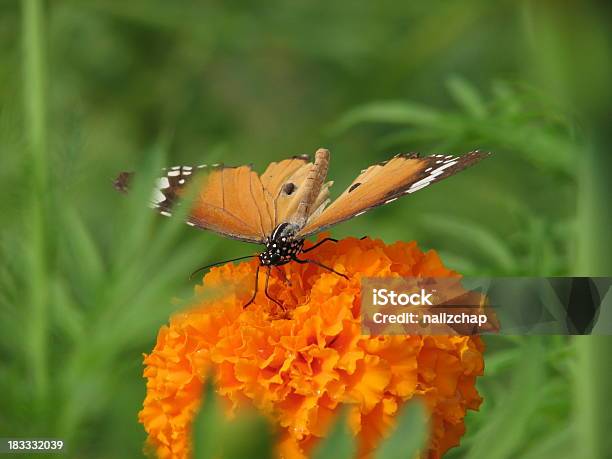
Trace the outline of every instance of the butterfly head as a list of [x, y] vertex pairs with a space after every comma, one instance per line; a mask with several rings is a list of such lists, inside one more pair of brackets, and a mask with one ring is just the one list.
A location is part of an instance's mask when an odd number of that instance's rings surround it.
[[295, 237], [298, 230], [298, 226], [290, 223], [282, 223], [275, 228], [271, 235], [266, 241], [266, 250], [259, 255], [260, 265], [269, 266], [277, 266], [285, 264], [289, 262], [301, 252], [304, 243], [304, 239]]

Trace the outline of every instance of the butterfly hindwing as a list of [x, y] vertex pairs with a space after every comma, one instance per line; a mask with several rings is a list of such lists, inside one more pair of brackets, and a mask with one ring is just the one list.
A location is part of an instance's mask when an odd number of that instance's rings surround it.
[[[318, 172], [326, 175], [327, 170], [325, 162], [315, 163], [309, 162], [308, 155], [301, 155], [278, 162], [272, 162], [261, 176], [261, 180], [264, 187], [267, 201], [273, 217], [275, 227], [282, 223], [291, 221], [297, 213], [301, 203], [309, 199], [314, 201], [307, 211], [309, 216], [313, 214], [327, 202], [329, 194], [329, 188], [333, 182], [323, 183], [317, 196], [304, 196], [309, 190], [307, 185], [308, 177], [316, 176]], [[324, 166], [326, 173], [321, 173]]]
[[459, 157], [450, 155], [433, 155], [421, 158], [416, 154], [399, 155], [385, 162], [371, 166], [363, 171], [333, 203], [317, 216], [312, 217], [298, 235], [301, 237], [306, 237], [331, 226], [359, 215], [375, 207], [394, 201], [404, 195], [413, 193], [460, 171], [484, 158], [490, 154], [476, 151]]

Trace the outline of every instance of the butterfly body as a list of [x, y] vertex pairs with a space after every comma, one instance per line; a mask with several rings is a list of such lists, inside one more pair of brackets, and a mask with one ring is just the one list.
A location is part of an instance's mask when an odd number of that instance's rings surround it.
[[[198, 188], [187, 218], [187, 224], [202, 229], [211, 230], [229, 238], [265, 245], [266, 250], [258, 254], [259, 266], [256, 272], [255, 293], [247, 305], [253, 302], [257, 293], [259, 267], [267, 268], [266, 296], [283, 307], [267, 294], [267, 285], [271, 268], [293, 262], [315, 264], [333, 273], [346, 277], [314, 259], [305, 259], [297, 257], [314, 249], [323, 243], [334, 239], [326, 238], [306, 250], [303, 246], [306, 238], [336, 224], [360, 215], [374, 208], [396, 201], [399, 197], [413, 193], [454, 174], [490, 155], [475, 150], [463, 156], [443, 155], [439, 154], [422, 157], [415, 153], [397, 155], [390, 159], [364, 169], [339, 197], [330, 204], [329, 189], [333, 182], [326, 182], [330, 153], [325, 149], [317, 149], [313, 163], [304, 155], [271, 163], [261, 176], [253, 171], [250, 166], [228, 167], [222, 165], [176, 166], [164, 170], [166, 174], [158, 180], [150, 203], [161, 215], [171, 216], [175, 205], [180, 205], [186, 189], [192, 182], [194, 176], [204, 175], [205, 179], [197, 184]], [[120, 192], [126, 192], [133, 175], [131, 172], [122, 172], [113, 183]]]

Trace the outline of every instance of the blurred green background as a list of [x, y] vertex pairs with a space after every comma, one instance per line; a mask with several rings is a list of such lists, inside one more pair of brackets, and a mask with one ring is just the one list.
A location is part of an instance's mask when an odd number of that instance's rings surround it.
[[[164, 165], [224, 162], [230, 164], [252, 163], [261, 172], [270, 161], [327, 147], [332, 151], [331, 176], [336, 195], [365, 167], [399, 152], [460, 153], [477, 148], [495, 152], [493, 157], [457, 177], [332, 229], [335, 237], [371, 235], [389, 242], [414, 239], [440, 252], [446, 264], [466, 275], [612, 275], [612, 132], [610, 128], [612, 93], [612, 5], [607, 1], [488, 0], [231, 2], [209, 1], [0, 0], [0, 436], [61, 436], [70, 443], [69, 458], [140, 458], [145, 434], [135, 419], [145, 394], [140, 355], [152, 349], [158, 329], [192, 292], [186, 275], [202, 264], [251, 253], [257, 248], [191, 229], [176, 219], [160, 219], [144, 205], [153, 174]], [[448, 453], [449, 458], [610, 458], [610, 353], [612, 346], [608, 337], [487, 337], [486, 373], [478, 384], [485, 401], [480, 412], [468, 414], [468, 430], [461, 446]], [[113, 191], [112, 180], [121, 169], [143, 171], [134, 194], [126, 198]]]

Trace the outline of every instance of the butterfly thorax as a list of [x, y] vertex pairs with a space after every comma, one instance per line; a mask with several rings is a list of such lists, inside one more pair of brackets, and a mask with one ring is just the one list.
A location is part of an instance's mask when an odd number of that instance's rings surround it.
[[270, 237], [266, 239], [266, 250], [258, 255], [261, 265], [267, 266], [277, 266], [285, 264], [289, 262], [293, 259], [301, 252], [304, 242], [304, 238], [296, 238], [296, 234], [299, 228], [298, 226], [291, 223], [282, 223], [275, 228]]

